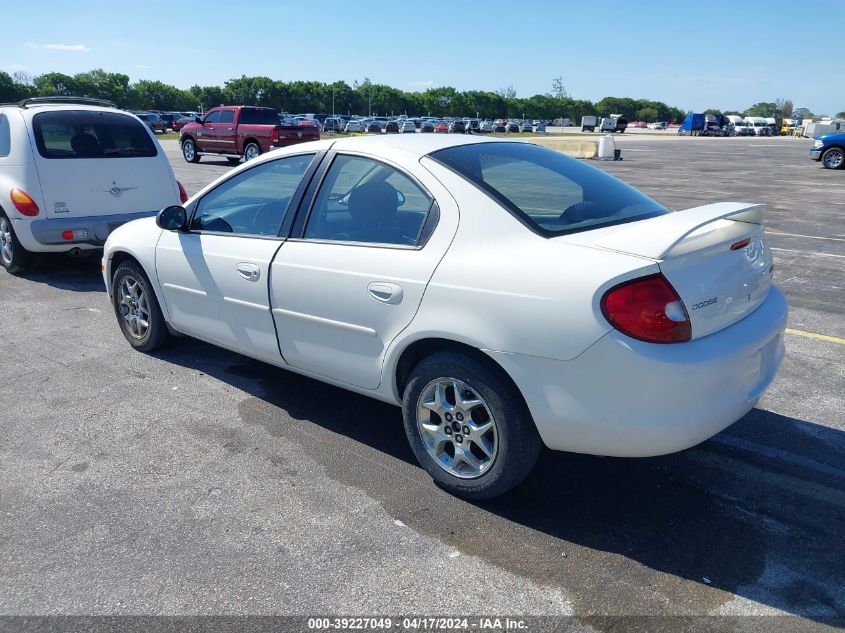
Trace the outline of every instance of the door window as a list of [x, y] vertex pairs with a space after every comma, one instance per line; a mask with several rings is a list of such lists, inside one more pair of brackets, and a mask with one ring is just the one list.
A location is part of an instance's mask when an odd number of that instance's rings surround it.
[[230, 123], [234, 122], [234, 110], [224, 110], [220, 112], [220, 117], [218, 121], [220, 124], [226, 123]]
[[226, 181], [202, 197], [198, 204], [191, 223], [191, 230], [263, 236], [277, 236], [290, 201], [307, 169], [314, 158], [314, 154], [288, 157], [261, 164], [246, 170]]
[[305, 233], [307, 239], [329, 240], [414, 246], [419, 243], [423, 225], [432, 204], [432, 198], [407, 175], [384, 163], [360, 156], [338, 155], [333, 162], [316, 197]]
[[218, 110], [208, 114], [204, 120], [204, 124], [211, 124], [220, 122], [221, 112], [223, 111]]

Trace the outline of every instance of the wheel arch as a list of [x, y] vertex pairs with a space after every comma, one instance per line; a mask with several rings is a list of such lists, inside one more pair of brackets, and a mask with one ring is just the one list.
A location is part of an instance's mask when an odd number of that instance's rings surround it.
[[246, 147], [251, 143], [256, 144], [259, 148], [260, 152], [263, 153], [263, 150], [261, 149], [261, 145], [257, 138], [249, 137], [244, 139], [241, 150], [243, 154], [246, 150]]
[[511, 386], [519, 396], [521, 403], [528, 409], [522, 392], [506, 370], [493, 358], [478, 347], [466, 342], [435, 336], [430, 336], [411, 341], [398, 354], [397, 362], [392, 366], [390, 374], [394, 393], [401, 400], [414, 368], [424, 359], [436, 353], [445, 352], [452, 352], [466, 355], [485, 365], [496, 373]]

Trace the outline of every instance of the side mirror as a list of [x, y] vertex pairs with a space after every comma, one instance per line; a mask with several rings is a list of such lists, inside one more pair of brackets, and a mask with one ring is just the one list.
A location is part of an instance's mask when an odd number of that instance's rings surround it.
[[187, 230], [187, 213], [184, 207], [177, 205], [172, 205], [161, 210], [156, 217], [156, 222], [159, 227], [165, 230]]
[[199, 116], [195, 116], [194, 119], [195, 122], [199, 124], [203, 124], [203, 121], [201, 117]]

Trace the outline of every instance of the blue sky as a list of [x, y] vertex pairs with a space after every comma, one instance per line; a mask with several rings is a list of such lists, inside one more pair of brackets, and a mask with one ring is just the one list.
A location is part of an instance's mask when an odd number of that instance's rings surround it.
[[458, 89], [496, 90], [512, 84], [520, 97], [550, 91], [553, 77], [560, 75], [572, 96], [594, 100], [607, 96], [651, 98], [686, 109], [744, 109], [756, 102], [785, 97], [820, 114], [845, 110], [845, 72], [841, 54], [832, 55], [820, 39], [826, 21], [841, 22], [845, 8], [842, 0], [813, 0], [796, 9], [796, 2], [716, 3], [663, 0], [640, 2], [499, 1], [475, 2], [430, 0], [420, 3], [379, 2], [374, 0], [303, 2], [261, 0], [186, 2], [121, 2], [46, 0], [16, 6], [17, 22], [27, 28], [6, 29], [0, 45], [0, 70], [33, 74], [54, 71], [70, 74], [95, 68], [128, 74], [131, 79], [158, 79], [184, 88], [194, 84], [217, 85], [240, 75], [265, 75], [278, 80], [354, 81], [365, 77], [406, 90], [422, 90], [429, 86], [450, 85]]

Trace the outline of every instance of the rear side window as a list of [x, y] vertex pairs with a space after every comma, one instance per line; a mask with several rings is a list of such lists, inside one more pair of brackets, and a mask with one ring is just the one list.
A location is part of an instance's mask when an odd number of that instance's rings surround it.
[[55, 111], [36, 114], [33, 118], [33, 129], [38, 150], [41, 156], [50, 159], [145, 157], [157, 156], [157, 148], [144, 125], [132, 117], [114, 112], [88, 111]]
[[509, 142], [463, 145], [434, 152], [431, 157], [458, 173], [490, 195], [532, 230], [546, 237], [554, 236], [644, 219], [668, 213], [666, 208], [619, 180], [596, 168], [584, 164], [559, 152], [526, 143]]
[[279, 117], [275, 110], [269, 109], [245, 108], [241, 110], [239, 122], [241, 124], [279, 125]]
[[8, 118], [4, 115], [0, 113], [0, 158], [9, 156], [11, 147], [10, 132], [10, 127]]

